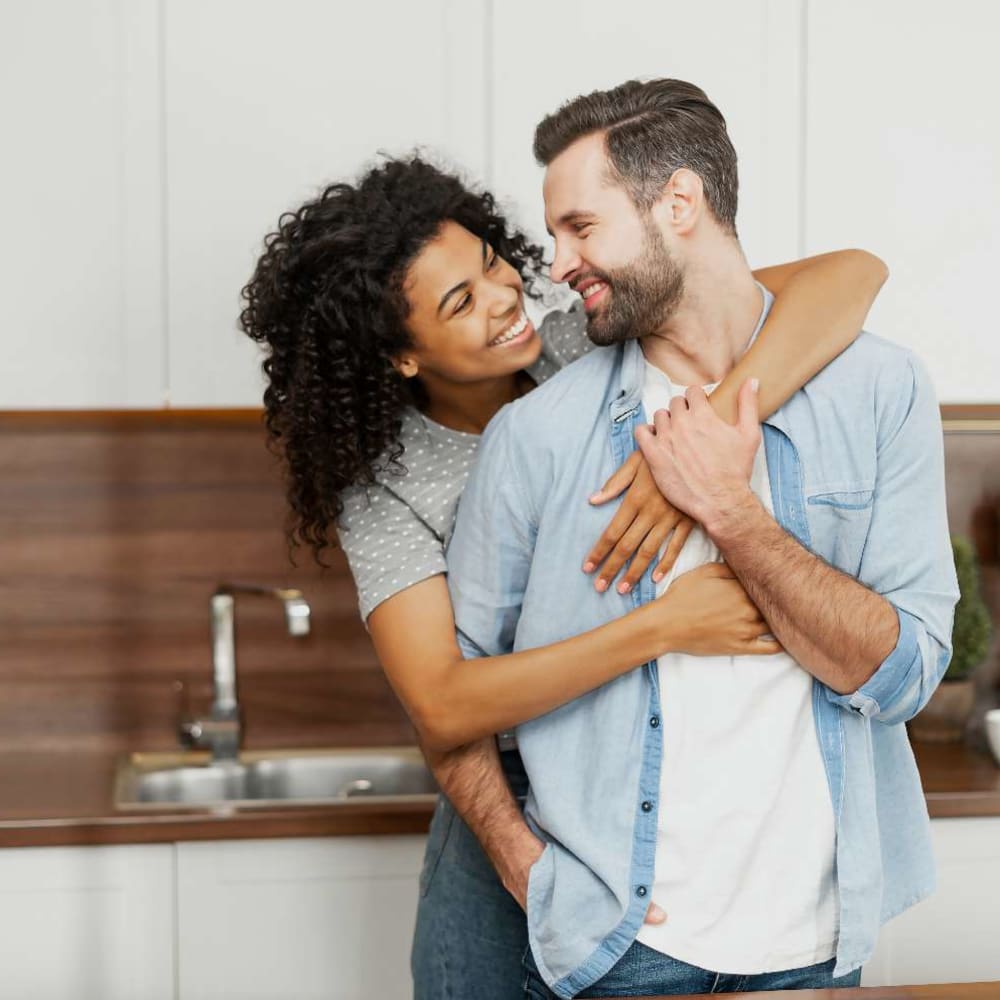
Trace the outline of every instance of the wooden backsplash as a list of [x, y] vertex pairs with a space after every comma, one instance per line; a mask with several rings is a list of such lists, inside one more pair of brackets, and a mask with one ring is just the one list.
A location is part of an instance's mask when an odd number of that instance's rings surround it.
[[[237, 598], [237, 661], [249, 746], [414, 742], [412, 730], [384, 680], [358, 614], [354, 589], [342, 554], [329, 552], [330, 569], [320, 571], [305, 551], [291, 567], [282, 535], [284, 501], [279, 469], [266, 448], [257, 411], [164, 411], [136, 413], [0, 413], [0, 684], [0, 749], [32, 747], [150, 749], [174, 747], [179, 717], [207, 709], [211, 691], [208, 600], [217, 582], [225, 580], [300, 587], [313, 609], [313, 634], [304, 640], [287, 637], [279, 604], [260, 598]], [[944, 407], [951, 529], [974, 535], [984, 566], [984, 582], [1000, 623], [1000, 574], [997, 533], [1000, 492], [1000, 408], [996, 407]], [[987, 686], [997, 677], [996, 657], [982, 672]]]
[[284, 504], [279, 469], [265, 446], [259, 412], [167, 412], [0, 414], [0, 643], [0, 746], [173, 747], [181, 714], [206, 710], [211, 694], [209, 598], [218, 581], [234, 581], [301, 587], [312, 607], [312, 635], [301, 640], [287, 637], [281, 605], [272, 599], [238, 597], [236, 611], [238, 672], [249, 746], [353, 742], [413, 742], [412, 731], [385, 682], [359, 616], [353, 586], [341, 552], [329, 553], [330, 570], [319, 571], [305, 551], [291, 567], [282, 535]]

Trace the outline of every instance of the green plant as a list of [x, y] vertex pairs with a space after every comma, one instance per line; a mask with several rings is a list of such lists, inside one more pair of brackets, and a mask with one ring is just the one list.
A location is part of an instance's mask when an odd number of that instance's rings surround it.
[[951, 541], [960, 593], [960, 598], [955, 610], [953, 633], [953, 655], [943, 680], [964, 680], [985, 657], [989, 648], [992, 631], [991, 619], [981, 593], [976, 555], [971, 542], [965, 537], [953, 535]]

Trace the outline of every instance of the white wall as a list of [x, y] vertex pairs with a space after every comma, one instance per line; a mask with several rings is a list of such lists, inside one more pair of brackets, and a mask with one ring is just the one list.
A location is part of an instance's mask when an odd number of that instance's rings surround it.
[[0, 6], [0, 124], [3, 146], [0, 156], [0, 286], [2, 290], [0, 408], [63, 406], [89, 408], [160, 405], [164, 386], [165, 314], [163, 296], [161, 203], [164, 180], [158, 153], [158, 94], [160, 85], [156, 8], [154, 0], [41, 0]]
[[956, 0], [940, 5], [901, 0], [813, 0], [807, 5], [807, 42], [804, 247], [808, 252], [853, 243], [877, 250], [889, 263], [893, 274], [869, 321], [871, 329], [914, 348], [929, 364], [940, 398], [951, 401], [983, 401], [1000, 399], [1000, 328], [992, 292], [1000, 270], [1000, 119], [995, 96], [1000, 93], [1000, 6], [987, 0]]
[[430, 0], [406, 4], [385, 0], [346, 4], [319, 0], [170, 0], [164, 9], [166, 134], [169, 381], [172, 405], [260, 404], [262, 385], [252, 347], [236, 327], [240, 289], [250, 277], [263, 235], [274, 227], [280, 214], [314, 195], [324, 184], [353, 175], [380, 150], [402, 153], [421, 143], [481, 176], [484, 168], [483, 4]]
[[240, 294], [262, 239], [281, 214], [331, 180], [352, 176], [379, 148], [397, 152], [422, 143], [491, 185], [529, 230], [541, 235], [540, 176], [529, 151], [537, 119], [571, 96], [634, 76], [673, 75], [698, 81], [726, 114], [741, 161], [740, 232], [752, 264], [848, 245], [869, 247], [886, 258], [894, 274], [871, 318], [870, 328], [914, 347], [928, 361], [943, 401], [964, 402], [1000, 399], [1000, 345], [988, 291], [1000, 260], [1000, 195], [996, 183], [1000, 126], [991, 95], [1000, 90], [1000, 71], [991, 49], [1000, 32], [1000, 8], [986, 0], [958, 0], [944, 7], [925, 0], [706, 0], [694, 5], [676, 0], [578, 0], [572, 9], [524, 0], [425, 0], [419, 2], [321, 0], [25, 0], [0, 5], [0, 111], [4, 140], [0, 272], [4, 279], [4, 363], [0, 368], [0, 408], [258, 405], [261, 387], [256, 349], [236, 330]]

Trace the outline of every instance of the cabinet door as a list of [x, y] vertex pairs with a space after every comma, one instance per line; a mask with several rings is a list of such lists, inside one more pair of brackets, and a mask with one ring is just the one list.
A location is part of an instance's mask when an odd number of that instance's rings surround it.
[[418, 880], [426, 836], [315, 838], [178, 844], [179, 997], [183, 1000], [306, 1000], [367, 1000], [372, 997], [406, 997], [412, 992], [408, 961], [418, 897]]
[[353, 3], [310, 0], [173, 0], [164, 6], [168, 264], [169, 385], [173, 406], [260, 405], [263, 385], [257, 348], [237, 329], [241, 289], [249, 279], [266, 234], [275, 228], [280, 214], [314, 196], [329, 182], [353, 178], [383, 150], [399, 154], [419, 145], [481, 180], [485, 146], [484, 0], [429, 0], [407, 4], [386, 0]]
[[883, 929], [878, 950], [879, 968], [865, 978], [865, 985], [893, 985], [1000, 980], [1000, 818], [936, 819], [931, 825], [938, 874], [938, 887], [934, 894], [888, 923]]
[[1000, 353], [994, 294], [1000, 250], [1000, 131], [997, 127], [996, 93], [1000, 92], [1000, 63], [995, 56], [1000, 29], [1000, 6], [976, 0], [916, 5], [908, 0], [843, 0], [833, 3], [808, 2], [807, 23], [805, 231], [807, 250], [857, 244], [877, 251], [890, 265], [892, 276], [873, 311], [870, 330], [914, 348], [928, 364], [940, 398], [951, 403], [996, 400]]
[[174, 968], [174, 845], [0, 849], [0, 996], [49, 1000], [171, 1000], [175, 995]]
[[800, 42], [801, 12], [797, 0], [703, 0], [696, 4], [670, 0], [619, 0], [611, 8], [600, 0], [577, 0], [570, 15], [563, 6], [524, 0], [508, 0], [491, 6], [493, 81], [491, 92], [490, 182], [500, 196], [516, 205], [521, 224], [544, 242], [542, 173], [532, 156], [533, 132], [539, 121], [572, 97], [637, 78], [667, 77], [685, 79], [701, 86], [723, 112], [740, 161], [739, 231], [751, 264], [772, 263], [797, 256], [799, 233]]
[[162, 294], [162, 205], [157, 0], [48, 0], [37, 3], [5, 3], [0, 14], [0, 120], [3, 124], [0, 265], [3, 293], [0, 408], [104, 408], [160, 406], [163, 397], [165, 333]]

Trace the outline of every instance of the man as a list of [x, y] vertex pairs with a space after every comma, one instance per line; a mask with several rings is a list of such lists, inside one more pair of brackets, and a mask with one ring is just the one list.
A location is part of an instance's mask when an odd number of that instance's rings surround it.
[[[535, 153], [545, 168], [546, 218], [557, 243], [552, 275], [583, 295], [591, 338], [604, 346], [501, 413], [488, 430], [462, 501], [449, 553], [449, 580], [463, 652], [469, 658], [547, 644], [599, 625], [668, 586], [674, 575], [722, 555], [758, 605], [788, 654], [752, 659], [665, 657], [517, 730], [530, 785], [524, 818], [545, 845], [527, 884], [529, 994], [568, 997], [855, 985], [882, 923], [933, 890], [933, 869], [925, 805], [903, 724], [926, 703], [947, 665], [957, 589], [947, 533], [939, 416], [927, 374], [910, 352], [866, 334], [765, 423], [762, 446], [752, 384], [744, 386], [736, 428], [717, 420], [704, 397], [749, 345], [767, 314], [769, 298], [753, 279], [736, 237], [736, 159], [721, 115], [698, 87], [661, 79], [579, 97], [540, 124]], [[586, 576], [567, 574], [583, 537], [598, 533], [601, 512], [578, 501], [633, 451], [637, 438], [665, 496], [700, 522], [670, 576], [655, 585], [648, 575], [630, 595], [596, 593]], [[477, 831], [486, 844], [503, 833], [482, 814]], [[642, 924], [651, 900], [668, 912], [665, 923]], [[518, 883], [514, 861], [504, 881]]]

